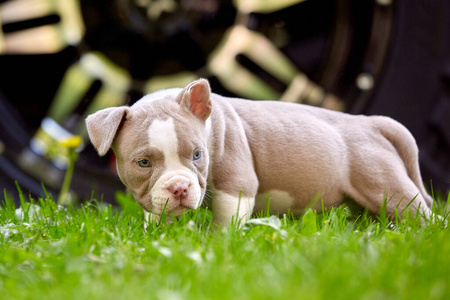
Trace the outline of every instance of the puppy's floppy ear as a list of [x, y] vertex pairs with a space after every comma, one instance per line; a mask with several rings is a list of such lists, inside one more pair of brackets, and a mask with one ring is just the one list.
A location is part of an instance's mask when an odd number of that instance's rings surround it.
[[210, 116], [212, 106], [210, 98], [210, 87], [209, 82], [205, 79], [199, 79], [194, 81], [185, 87], [179, 94], [176, 99], [181, 106], [185, 106], [187, 108], [198, 118], [204, 122]]
[[106, 154], [110, 148], [112, 144], [117, 133], [117, 131], [122, 121], [129, 109], [129, 108], [125, 106], [119, 107], [113, 107], [104, 109], [90, 115], [86, 118], [86, 122], [88, 134], [91, 141], [93, 145], [96, 149], [99, 155], [102, 156]]

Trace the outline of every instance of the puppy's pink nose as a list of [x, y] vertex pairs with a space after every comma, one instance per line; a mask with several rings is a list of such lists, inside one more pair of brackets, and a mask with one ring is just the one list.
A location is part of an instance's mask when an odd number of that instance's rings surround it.
[[168, 187], [169, 192], [176, 196], [176, 197], [183, 198], [187, 196], [189, 189], [189, 184], [186, 182], [175, 182]]

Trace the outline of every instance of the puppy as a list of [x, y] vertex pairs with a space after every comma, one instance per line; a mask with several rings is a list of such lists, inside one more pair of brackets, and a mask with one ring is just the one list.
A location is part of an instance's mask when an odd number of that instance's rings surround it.
[[[227, 225], [233, 219], [244, 221], [255, 211], [265, 209], [270, 197], [270, 212], [281, 214], [289, 212], [299, 214], [310, 205], [316, 209], [327, 208], [341, 204], [346, 196], [377, 214], [387, 198], [387, 214], [391, 216], [406, 209], [427, 217], [431, 216], [432, 199], [423, 186], [418, 163], [418, 151], [414, 138], [405, 127], [388, 117], [353, 115], [310, 106], [274, 101], [253, 101], [225, 97], [212, 93], [207, 79], [199, 79], [180, 89], [176, 88], [158, 91], [144, 97], [132, 106], [112, 107], [101, 110], [89, 116], [86, 120], [89, 138], [101, 157], [112, 147], [116, 157], [119, 177], [148, 215], [153, 214], [156, 218], [164, 212], [176, 216], [201, 205], [208, 187], [212, 194], [213, 222]], [[323, 200], [311, 204], [314, 198]]]

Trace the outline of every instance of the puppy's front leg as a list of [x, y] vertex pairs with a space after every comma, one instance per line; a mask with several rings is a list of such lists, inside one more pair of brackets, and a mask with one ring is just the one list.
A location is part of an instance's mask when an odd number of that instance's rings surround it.
[[143, 224], [144, 228], [144, 232], [147, 232], [147, 227], [148, 227], [150, 223], [155, 222], [159, 222], [159, 216], [156, 215], [145, 210], [145, 209], [143, 210], [144, 214], [144, 222]]
[[[159, 224], [161, 221], [161, 216], [147, 211], [144, 208], [144, 223], [143, 221], [144, 232], [147, 232], [147, 229], [150, 224]], [[172, 223], [173, 221], [173, 220], [172, 216], [166, 216], [165, 221], [165, 223]]]
[[242, 225], [245, 221], [249, 219], [252, 213], [255, 203], [255, 197], [247, 197], [243, 195], [238, 196], [234, 196], [227, 193], [219, 190], [215, 190], [213, 199], [212, 203], [213, 219], [213, 223], [218, 225], [227, 226], [233, 221], [237, 223]]

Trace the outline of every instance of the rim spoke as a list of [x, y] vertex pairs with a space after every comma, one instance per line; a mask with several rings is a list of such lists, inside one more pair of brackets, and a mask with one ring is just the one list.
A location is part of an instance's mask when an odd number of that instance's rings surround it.
[[[241, 25], [237, 25], [230, 30], [222, 42], [212, 54], [209, 63], [210, 71], [219, 78], [226, 87], [237, 94], [250, 98], [259, 99], [278, 99], [281, 94], [269, 86], [255, 75], [250, 72], [237, 62], [236, 57], [241, 54], [247, 57], [266, 71], [281, 79], [284, 83], [288, 83], [290, 78], [295, 77], [296, 68], [292, 63], [261, 34], [249, 30], [245, 27]], [[270, 60], [264, 58], [271, 57]]]
[[[78, 135], [86, 139], [87, 135], [84, 120], [88, 115], [98, 110], [108, 107], [121, 105], [125, 103], [127, 91], [129, 90], [131, 79], [127, 72], [113, 64], [99, 53], [87, 53], [81, 57], [80, 61], [70, 67], [65, 76], [59, 88], [50, 108], [46, 118], [42, 122], [41, 126], [30, 142], [31, 148], [38, 154], [52, 160], [57, 167], [64, 168], [67, 166], [67, 154], [59, 144], [60, 140], [74, 135]], [[58, 149], [58, 151], [50, 151], [53, 149]]]
[[162, 76], [154, 76], [149, 79], [145, 84], [144, 89], [143, 88], [145, 94], [154, 92], [161, 89], [165, 89], [177, 87], [183, 87], [195, 80], [199, 78], [199, 76], [193, 72], [185, 71], [187, 72], [182, 72], [174, 74]]
[[[290, 60], [262, 34], [252, 31], [241, 25], [237, 25], [230, 30], [223, 42], [213, 53], [209, 62], [209, 67], [212, 73], [217, 76], [226, 87], [237, 94], [246, 97], [254, 99], [278, 99], [291, 102], [305, 103], [318, 106], [323, 105], [330, 108], [342, 110], [343, 106], [338, 98], [330, 94], [326, 94], [323, 88], [309, 79], [306, 75], [299, 71]], [[239, 63], [236, 58], [240, 55], [244, 55], [261, 69], [283, 83], [287, 88], [281, 93], [268, 85], [254, 74]]]
[[277, 11], [299, 3], [306, 1], [307, 0], [279, 0], [275, 1], [259, 0], [234, 0], [235, 3], [239, 11], [246, 13], [256, 12], [261, 13], [267, 13]]
[[0, 24], [3, 28], [0, 32], [0, 54], [42, 54], [58, 52], [68, 45], [74, 45], [80, 42], [84, 33], [84, 28], [78, 0], [67, 0], [63, 1], [49, 0], [11, 0], [4, 3], [0, 4]]

